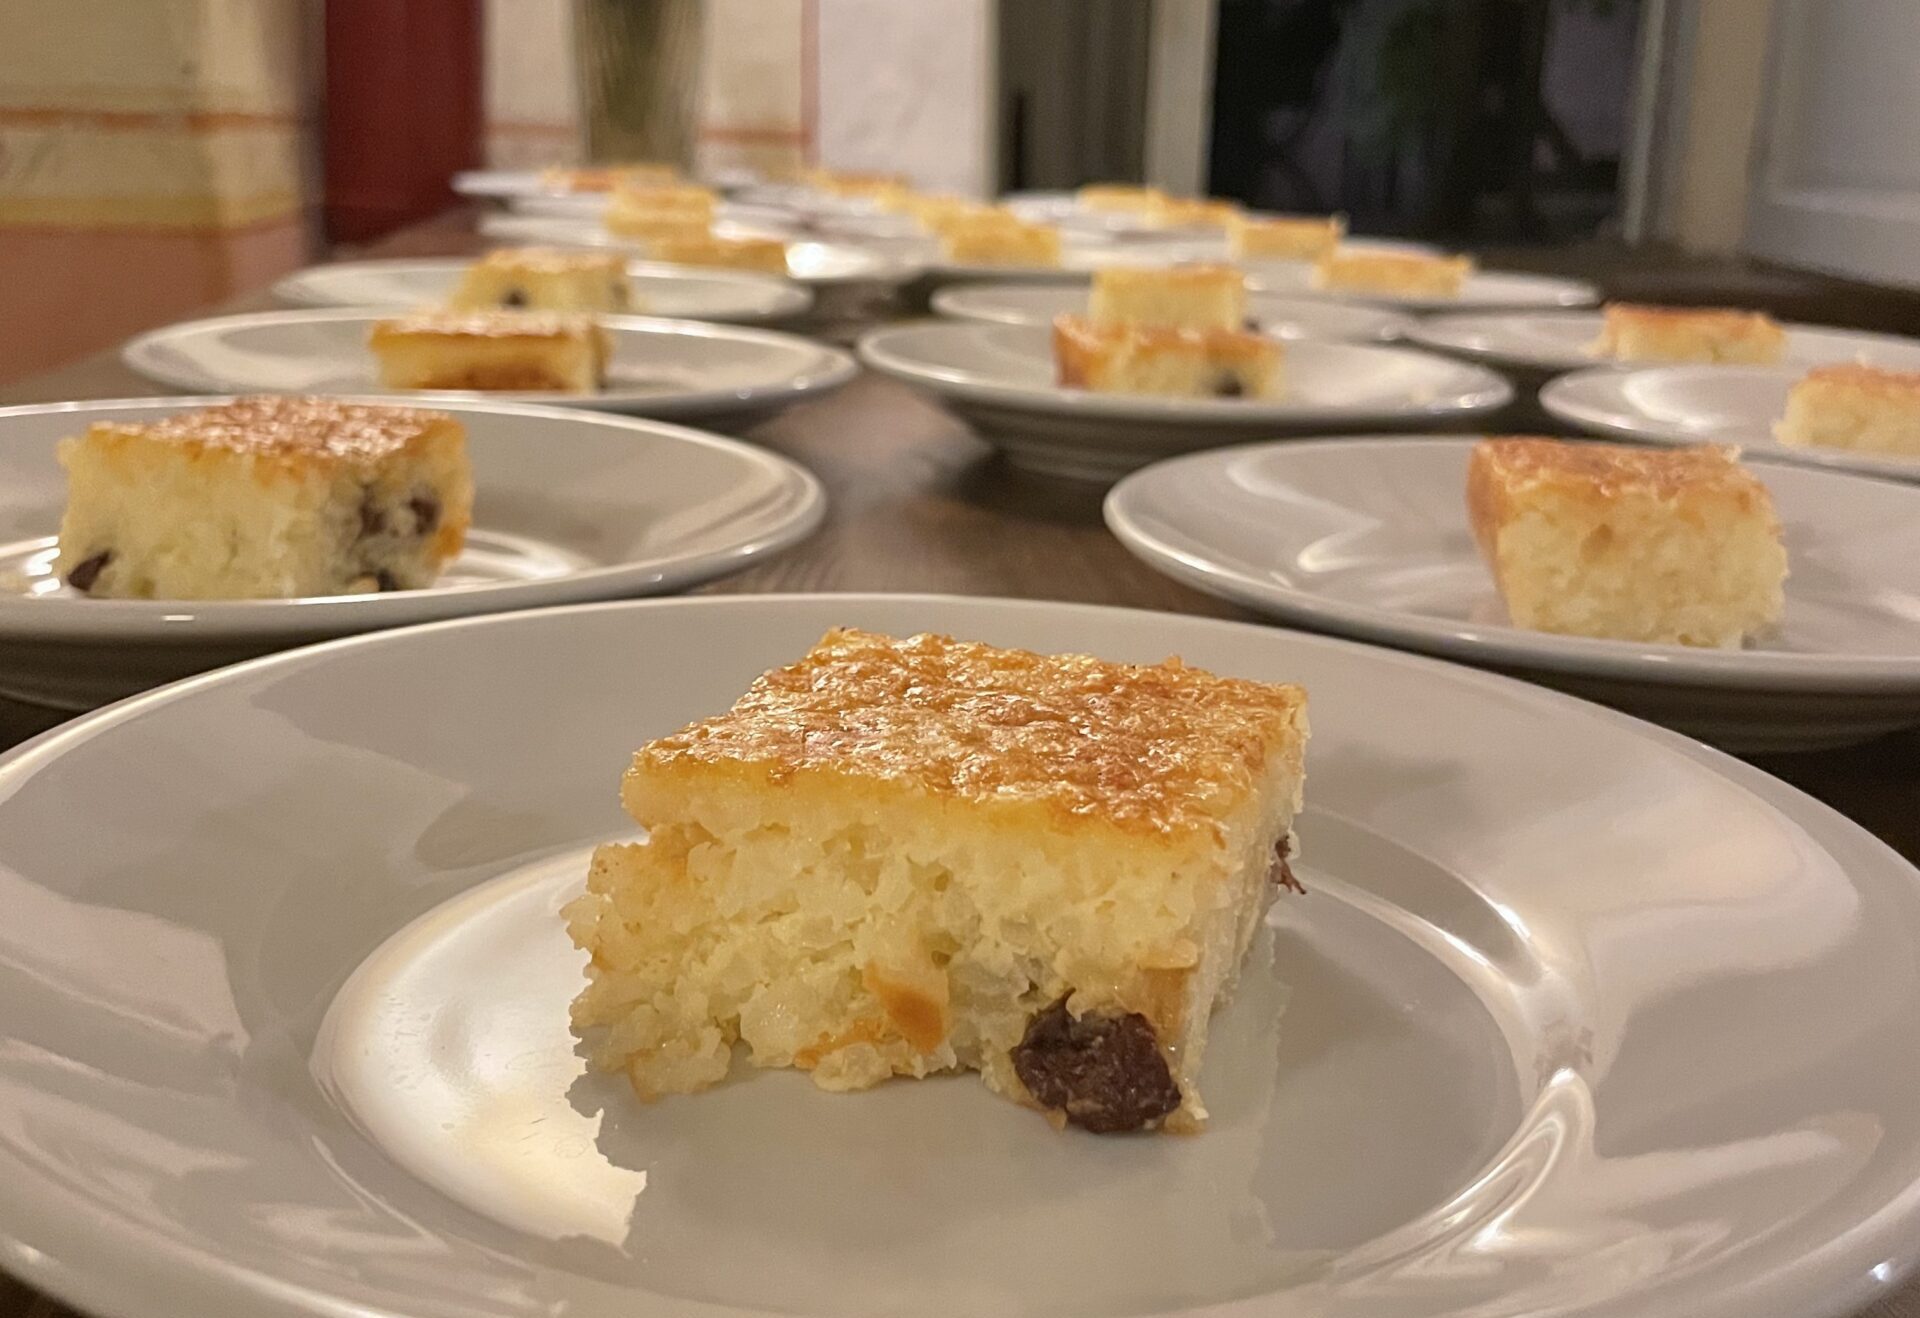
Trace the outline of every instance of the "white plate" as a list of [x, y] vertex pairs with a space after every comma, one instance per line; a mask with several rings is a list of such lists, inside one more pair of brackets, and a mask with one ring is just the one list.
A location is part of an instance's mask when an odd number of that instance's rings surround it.
[[[857, 372], [846, 353], [794, 335], [763, 330], [634, 316], [599, 317], [614, 343], [606, 388], [592, 394], [444, 391], [392, 391], [388, 396], [422, 400], [498, 398], [670, 418], [738, 417], [775, 408], [840, 387]], [[235, 315], [176, 324], [135, 337], [122, 350], [129, 368], [160, 384], [192, 392], [384, 393], [366, 337], [383, 312], [360, 309], [319, 309]]]
[[[1317, 299], [1299, 299], [1256, 293], [1249, 295], [1248, 312], [1263, 332], [1285, 339], [1315, 338], [1360, 341], [1392, 339], [1408, 333], [1413, 319], [1389, 311]], [[940, 289], [931, 297], [932, 308], [939, 314], [964, 320], [1006, 325], [1047, 326], [1060, 314], [1085, 314], [1088, 288], [1084, 283], [1044, 283], [1040, 284], [969, 284]]]
[[1515, 672], [1576, 690], [1734, 749], [1782, 750], [1844, 744], [1920, 722], [1920, 489], [1846, 475], [1771, 466], [1760, 472], [1776, 500], [1790, 557], [1786, 615], [1778, 633], [1736, 652], [1547, 635], [1511, 627], [1474, 542], [1463, 502], [1470, 438], [1396, 436], [1262, 445], [1209, 452], [1156, 465], [1125, 480], [1107, 497], [1107, 524], [1136, 555], [1175, 578], [1288, 621]]
[[[789, 276], [799, 282], [816, 286], [850, 284], [893, 286], [908, 282], [921, 274], [921, 263], [906, 254], [841, 243], [802, 241], [788, 243]], [[637, 251], [642, 245], [610, 234], [595, 221], [548, 217], [509, 215], [482, 216], [477, 227], [484, 236], [520, 243], [617, 248]], [[786, 238], [784, 233], [749, 230], [720, 225], [714, 231], [725, 236], [764, 236]]]
[[[531, 198], [548, 198], [595, 194], [576, 194], [550, 187], [542, 170], [484, 169], [456, 173], [452, 185], [456, 193], [465, 196], [508, 201]], [[736, 168], [715, 170], [703, 176], [709, 185], [722, 190], [732, 190], [748, 186], [758, 180], [753, 172]]]
[[755, 447], [680, 427], [571, 410], [493, 402], [436, 402], [466, 425], [476, 484], [474, 522], [465, 551], [431, 589], [322, 599], [235, 601], [121, 601], [84, 598], [62, 586], [51, 570], [66, 488], [54, 445], [97, 420], [146, 420], [228, 400], [219, 398], [172, 398], [44, 405], [0, 410], [0, 694], [58, 708], [87, 708], [211, 667], [314, 640], [464, 615], [679, 590], [717, 577], [800, 541], [820, 523], [826, 503], [818, 481], [798, 466]]
[[1653, 443], [1683, 445], [1708, 442], [1737, 444], [1751, 457], [1920, 482], [1920, 459], [1781, 444], [1773, 435], [1773, 425], [1784, 413], [1789, 389], [1805, 373], [1792, 367], [1679, 366], [1628, 370], [1597, 368], [1558, 377], [1541, 390], [1540, 403], [1551, 415], [1570, 424], [1601, 435], [1625, 437]]
[[[0, 1245], [11, 1271], [102, 1318], [378, 1314], [599, 1318], [744, 1315], [1179, 1314], [1200, 1317], [1823, 1318], [1869, 1302], [1913, 1262], [1920, 1233], [1920, 1111], [1911, 1088], [1920, 1029], [1920, 875], [1854, 824], [1767, 776], [1679, 737], [1543, 690], [1402, 654], [1246, 625], [1048, 603], [833, 596], [703, 599], [519, 614], [345, 642], [207, 676], [69, 726], [0, 760]], [[579, 886], [592, 844], [629, 833], [614, 788], [636, 744], [724, 706], [752, 677], [842, 623], [1202, 666], [1308, 686], [1314, 718], [1300, 896], [1277, 904], [1274, 963], [1253, 962], [1206, 1059], [1212, 1128], [1197, 1137], [1106, 1138], [1052, 1128], [965, 1076], [828, 1095], [794, 1072], [753, 1072], [709, 1093], [641, 1105], [620, 1078], [584, 1074], [565, 1017], [582, 972], [554, 908]]]
[[[789, 318], [805, 312], [812, 302], [812, 292], [780, 277], [723, 271], [698, 271], [641, 261], [629, 262], [628, 272], [632, 287], [646, 314], [666, 318], [748, 323]], [[471, 262], [458, 259], [389, 259], [334, 263], [312, 267], [287, 275], [272, 287], [273, 296], [284, 302], [303, 306], [414, 307], [444, 304]]]
[[1484, 270], [1468, 275], [1457, 298], [1378, 295], [1316, 289], [1313, 285], [1313, 268], [1308, 262], [1244, 262], [1249, 287], [1278, 294], [1335, 298], [1342, 300], [1390, 306], [1413, 312], [1442, 312], [1462, 309], [1583, 307], [1598, 301], [1597, 288], [1585, 282], [1539, 275]]
[[1511, 401], [1512, 388], [1489, 371], [1426, 353], [1384, 346], [1306, 340], [1287, 345], [1287, 396], [1276, 400], [1174, 398], [1089, 392], [1057, 386], [1047, 328], [947, 321], [874, 330], [858, 344], [861, 357], [870, 367], [928, 391], [977, 427], [1017, 465], [1058, 475], [1106, 481], [1159, 458], [1266, 436], [1368, 427], [1427, 427], [1491, 412]]
[[[1226, 245], [1218, 225], [1159, 226], [1134, 211], [1089, 210], [1081, 205], [1073, 192], [1040, 190], [1007, 194], [1000, 204], [1030, 222], [1055, 224], [1069, 230], [1124, 239], [1149, 239], [1173, 237], [1185, 239], [1215, 235], [1216, 259], [1226, 259]], [[1406, 240], [1352, 236], [1343, 239], [1343, 245], [1351, 249], [1431, 254], [1440, 250], [1432, 245]], [[1270, 213], [1251, 210], [1249, 216], [1257, 219]]]
[[[1643, 369], [1646, 363], [1619, 363], [1597, 358], [1586, 349], [1601, 334], [1602, 316], [1597, 310], [1556, 313], [1501, 313], [1430, 316], [1420, 321], [1408, 337], [1424, 345], [1501, 366], [1539, 372], [1562, 372], [1604, 366], [1616, 369]], [[1920, 339], [1804, 324], [1787, 324], [1784, 367], [1801, 372], [1823, 365], [1860, 361], [1889, 370], [1920, 370]]]

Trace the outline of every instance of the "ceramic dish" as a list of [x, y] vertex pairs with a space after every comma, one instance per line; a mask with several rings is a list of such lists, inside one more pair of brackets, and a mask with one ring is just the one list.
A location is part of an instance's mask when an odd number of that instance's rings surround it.
[[[0, 760], [0, 1178], [0, 1251], [25, 1280], [104, 1318], [382, 1314], [598, 1318], [1009, 1314], [1395, 1318], [1522, 1313], [1542, 1318], [1832, 1318], [1870, 1302], [1913, 1262], [1920, 1233], [1920, 1112], [1911, 1095], [1920, 995], [1920, 875], [1856, 825], [1758, 771], [1654, 727], [1540, 689], [1421, 658], [1261, 627], [1061, 604], [841, 595], [668, 601], [511, 615], [352, 640], [210, 675], [71, 725]], [[1305, 684], [1314, 723], [1299, 875], [1310, 891], [1275, 903], [1271, 959], [1252, 961], [1207, 1050], [1210, 1129], [1193, 1137], [1108, 1138], [1060, 1131], [965, 1076], [825, 1094], [796, 1072], [751, 1072], [707, 1093], [641, 1104], [622, 1077], [585, 1073], [566, 1016], [583, 971], [556, 910], [581, 884], [592, 845], [632, 833], [614, 790], [637, 744], [725, 706], [762, 668], [791, 659], [837, 623], [1151, 662], [1172, 654], [1225, 673]]]
[[1773, 426], [1784, 413], [1788, 393], [1804, 372], [1788, 367], [1690, 367], [1627, 369], [1598, 368], [1562, 376], [1541, 389], [1540, 404], [1553, 417], [1594, 434], [1675, 446], [1711, 442], [1739, 445], [1750, 457], [1909, 481], [1920, 481], [1920, 459], [1783, 444], [1773, 437]]
[[1530, 274], [1481, 270], [1469, 275], [1457, 297], [1395, 296], [1318, 289], [1314, 286], [1312, 265], [1302, 262], [1245, 262], [1248, 284], [1251, 289], [1291, 296], [1316, 296], [1387, 306], [1410, 312], [1445, 312], [1463, 309], [1582, 307], [1597, 302], [1599, 293], [1593, 285], [1581, 281]]
[[[667, 418], [738, 418], [770, 410], [837, 388], [855, 375], [855, 364], [845, 353], [801, 337], [764, 330], [633, 316], [600, 317], [614, 344], [604, 388], [592, 394], [502, 393], [496, 397]], [[233, 315], [173, 325], [132, 338], [121, 353], [127, 366], [159, 384], [192, 392], [383, 393], [366, 336], [384, 313], [360, 309], [321, 309]], [[490, 396], [467, 391], [393, 391], [390, 396], [421, 400], [477, 399]]]
[[[664, 318], [749, 323], [787, 319], [803, 314], [813, 302], [811, 291], [784, 278], [723, 271], [703, 271], [636, 261], [627, 268], [633, 294], [645, 314]], [[406, 308], [444, 304], [471, 263], [460, 259], [391, 259], [334, 263], [312, 267], [281, 278], [271, 289], [276, 299], [294, 305], [320, 307], [383, 307]]]
[[[1387, 340], [1403, 336], [1413, 325], [1412, 319], [1389, 311], [1319, 299], [1289, 298], [1255, 292], [1247, 300], [1250, 317], [1263, 332], [1285, 339], [1315, 338], [1360, 341]], [[1060, 314], [1085, 314], [1088, 292], [1085, 283], [995, 284], [985, 283], [942, 288], [931, 299], [932, 310], [950, 318], [1008, 325], [1047, 326]]]
[[[1602, 319], [1598, 311], [1554, 313], [1502, 313], [1430, 316], [1421, 320], [1407, 336], [1417, 343], [1499, 367], [1541, 373], [1558, 373], [1604, 366], [1628, 370], [1645, 368], [1647, 363], [1615, 363], [1596, 358], [1588, 349], [1601, 333]], [[1802, 373], [1817, 366], [1858, 361], [1888, 369], [1909, 371], [1920, 369], [1920, 339], [1811, 325], [1788, 324], [1786, 350], [1782, 366]]]
[[97, 420], [145, 420], [227, 400], [215, 398], [171, 398], [33, 406], [0, 410], [0, 694], [54, 708], [87, 708], [204, 669], [319, 639], [471, 614], [680, 590], [734, 570], [805, 538], [824, 515], [825, 499], [817, 479], [783, 458], [735, 441], [673, 426], [578, 411], [496, 402], [436, 402], [466, 425], [478, 496], [467, 548], [432, 589], [321, 599], [246, 601], [123, 601], [80, 598], [51, 572], [66, 488], [54, 445]]
[[1264, 436], [1400, 425], [1421, 429], [1490, 413], [1511, 401], [1511, 387], [1491, 372], [1426, 353], [1386, 346], [1305, 340], [1287, 346], [1285, 396], [1275, 400], [1174, 398], [1093, 392], [1057, 386], [1048, 329], [948, 321], [908, 325], [874, 331], [859, 343], [861, 359], [875, 369], [925, 390], [975, 426], [1015, 464], [1051, 474], [1106, 481], [1159, 458]]
[[[801, 240], [788, 242], [788, 272], [790, 278], [810, 286], [867, 285], [890, 287], [909, 282], [922, 274], [922, 263], [911, 254], [869, 246]], [[608, 233], [597, 221], [535, 216], [494, 215], [482, 217], [478, 227], [483, 236], [517, 243], [637, 249], [642, 245]], [[714, 230], [723, 236], [787, 238], [791, 235], [771, 229], [721, 226]]]

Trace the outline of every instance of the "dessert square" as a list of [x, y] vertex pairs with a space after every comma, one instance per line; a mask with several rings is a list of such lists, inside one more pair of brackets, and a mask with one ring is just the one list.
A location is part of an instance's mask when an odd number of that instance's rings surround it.
[[1109, 184], [1093, 184], [1080, 187], [1075, 194], [1076, 203], [1083, 209], [1108, 212], [1146, 212], [1158, 198], [1163, 200], [1166, 195], [1155, 188], [1134, 185]]
[[642, 747], [625, 777], [621, 799], [648, 839], [598, 848], [582, 895], [565, 910], [572, 938], [592, 959], [571, 1016], [600, 1068], [625, 1073], [642, 1097], [702, 1090], [727, 1076], [738, 1043], [754, 1066], [803, 1068], [822, 1089], [849, 1090], [961, 1068], [977, 1070], [993, 1091], [1095, 1132], [1198, 1128], [1206, 1114], [1198, 1083], [1212, 1010], [1227, 994], [1284, 870], [1302, 792], [1307, 696], [1301, 688], [1218, 677], [1177, 661], [1135, 667], [1077, 655], [1049, 656], [929, 635], [901, 638], [839, 629], [794, 665], [762, 675], [729, 711]]
[[673, 165], [637, 162], [617, 165], [581, 167], [552, 167], [542, 171], [542, 182], [549, 190], [558, 191], [600, 193], [609, 192], [622, 185], [643, 186], [672, 186], [680, 181], [680, 173]]
[[492, 312], [429, 312], [376, 322], [368, 341], [379, 362], [380, 381], [386, 388], [412, 390], [461, 390], [590, 393], [600, 387], [609, 350], [607, 338], [590, 317], [557, 313], [496, 311]]
[[449, 300], [449, 309], [464, 311], [504, 309], [617, 313], [635, 310], [624, 256], [610, 253], [543, 248], [496, 249], [468, 268]]
[[903, 175], [895, 173], [845, 171], [813, 169], [803, 174], [803, 180], [816, 190], [836, 196], [882, 203], [902, 197], [911, 191], [910, 181]]
[[675, 235], [653, 238], [647, 244], [647, 254], [653, 260], [684, 265], [752, 271], [785, 276], [788, 272], [786, 244], [776, 239], [750, 238], [726, 238], [703, 234], [697, 236]]
[[910, 195], [888, 202], [885, 208], [908, 216], [922, 228], [937, 234], [950, 223], [996, 214], [995, 208], [971, 199], [952, 196], [928, 196]]
[[1225, 228], [1241, 212], [1238, 203], [1226, 200], [1198, 198], [1178, 198], [1157, 194], [1147, 200], [1144, 215], [1152, 223], [1160, 227], [1198, 227]]
[[1319, 289], [1388, 295], [1443, 298], [1458, 297], [1466, 278], [1474, 271], [1474, 262], [1469, 256], [1435, 256], [1413, 253], [1345, 252], [1336, 250], [1321, 257], [1315, 271], [1313, 284]]
[[1102, 392], [1197, 398], [1273, 398], [1281, 395], [1284, 383], [1284, 346], [1278, 341], [1244, 330], [1197, 330], [1128, 324], [1100, 326], [1082, 317], [1060, 316], [1054, 321], [1053, 348], [1060, 385]]
[[624, 182], [616, 186], [609, 208], [625, 208], [648, 211], [686, 213], [710, 220], [717, 205], [716, 193], [703, 186], [679, 183], [657, 184], [633, 184]]
[[602, 220], [609, 232], [624, 236], [643, 238], [704, 233], [711, 227], [716, 206], [714, 194], [705, 187], [677, 186], [618, 187], [613, 194]]
[[1855, 363], [1814, 369], [1790, 389], [1784, 417], [1775, 427], [1775, 435], [1783, 444], [1853, 450], [1858, 452], [1920, 457], [1920, 373], [1889, 371]]
[[1234, 256], [1244, 259], [1295, 260], [1314, 260], [1334, 250], [1346, 234], [1345, 216], [1258, 216], [1234, 215], [1227, 224], [1230, 250]]
[[1245, 329], [1247, 296], [1243, 274], [1230, 266], [1196, 264], [1156, 268], [1110, 267], [1096, 270], [1091, 278], [1088, 318], [1095, 326], [1138, 324], [1201, 330], [1211, 329], [1234, 330]]
[[1720, 448], [1657, 450], [1531, 438], [1501, 438], [1476, 445], [1469, 464], [1466, 498], [1471, 526], [1515, 626], [1554, 633], [1700, 647], [1734, 648], [1779, 620], [1788, 561], [1767, 487], [1738, 463], [1735, 450]]
[[681, 239], [695, 239], [707, 236], [711, 230], [711, 221], [706, 217], [686, 212], [666, 210], [622, 209], [610, 208], [602, 221], [609, 232], [619, 237], [634, 240], [644, 248], [657, 241]]
[[1603, 324], [1601, 334], [1588, 350], [1596, 356], [1635, 362], [1688, 362], [1741, 364], [1771, 364], [1780, 360], [1786, 349], [1786, 334], [1776, 321], [1763, 313], [1724, 309], [1673, 308], [1611, 302], [1602, 308]]
[[462, 424], [441, 412], [275, 395], [244, 399], [151, 422], [98, 422], [58, 447], [70, 483], [55, 570], [71, 588], [97, 598], [202, 600], [319, 596], [428, 587], [462, 547], [471, 517], [473, 486]]
[[955, 264], [1036, 267], [1055, 267], [1060, 263], [1061, 239], [1058, 230], [1051, 226], [1027, 223], [1003, 212], [993, 211], [984, 215], [956, 218], [941, 226], [939, 235], [945, 260]]

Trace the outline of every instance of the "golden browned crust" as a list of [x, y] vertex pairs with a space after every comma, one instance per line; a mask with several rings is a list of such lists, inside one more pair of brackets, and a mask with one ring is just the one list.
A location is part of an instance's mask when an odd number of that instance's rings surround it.
[[983, 215], [964, 217], [939, 224], [938, 231], [946, 259], [959, 263], [1052, 265], [1059, 262], [1061, 246], [1059, 231], [1052, 226], [1027, 223], [1002, 211], [991, 211]]
[[1495, 537], [1527, 492], [1548, 488], [1586, 502], [1607, 503], [1630, 494], [1669, 501], [1711, 496], [1733, 499], [1743, 510], [1758, 506], [1772, 514], [1772, 500], [1764, 485], [1738, 461], [1738, 449], [1727, 447], [1653, 449], [1527, 437], [1488, 438], [1475, 446], [1469, 461], [1466, 494], [1469, 522], [1483, 554], [1492, 561]]
[[333, 399], [295, 396], [263, 396], [247, 398], [146, 423], [96, 422], [88, 429], [87, 442], [113, 444], [135, 441], [154, 441], [178, 445], [193, 450], [350, 461], [360, 465], [407, 449], [424, 436], [447, 427], [465, 433], [451, 415], [429, 410], [348, 403]]
[[691, 725], [638, 751], [630, 778], [718, 764], [750, 769], [775, 785], [806, 773], [910, 787], [929, 797], [974, 805], [1043, 806], [1059, 817], [1151, 833], [1176, 834], [1211, 826], [1248, 798], [1276, 754], [1298, 752], [1305, 735], [1305, 692], [1296, 686], [1223, 678], [1171, 659], [1153, 666], [1120, 665], [1081, 655], [1046, 656], [930, 634], [901, 639], [844, 628], [830, 633], [799, 663], [762, 675], [727, 714]]
[[1094, 184], [1080, 187], [1075, 194], [1077, 204], [1086, 209], [1110, 211], [1145, 211], [1158, 200], [1165, 200], [1167, 195], [1156, 188], [1134, 185], [1112, 184]]
[[1244, 288], [1245, 278], [1241, 271], [1232, 266], [1221, 264], [1192, 263], [1160, 267], [1105, 266], [1095, 270], [1091, 277], [1093, 286], [1121, 290], [1146, 287], [1177, 287], [1183, 289]]
[[613, 208], [632, 208], [641, 210], [710, 213], [716, 204], [716, 195], [711, 189], [697, 185], [674, 183], [631, 183], [623, 181], [617, 186], [611, 203]]
[[1737, 347], [1776, 355], [1785, 346], [1785, 332], [1778, 323], [1764, 313], [1727, 308], [1688, 308], [1612, 302], [1602, 308], [1603, 331], [1593, 350], [1600, 355], [1612, 356], [1624, 350], [1625, 340], [1634, 335], [1650, 336], [1654, 344], [1672, 351], [1697, 348], [1704, 351], [1718, 346]]
[[1341, 215], [1319, 216], [1250, 216], [1234, 216], [1228, 226], [1231, 251], [1242, 257], [1275, 256], [1300, 259], [1317, 257], [1334, 249], [1346, 233], [1346, 218]]
[[579, 192], [607, 192], [622, 184], [664, 186], [676, 183], [680, 176], [675, 166], [655, 163], [633, 163], [623, 165], [574, 168], [554, 167], [544, 170], [541, 177], [543, 185], [551, 189]]
[[1238, 203], [1226, 200], [1178, 198], [1157, 194], [1147, 201], [1147, 215], [1154, 222], [1162, 226], [1199, 225], [1224, 227], [1241, 213]]
[[788, 271], [786, 244], [776, 239], [758, 238], [724, 238], [706, 234], [692, 235], [674, 234], [651, 239], [646, 250], [651, 259], [669, 263], [747, 270], [784, 274]]
[[559, 313], [500, 310], [463, 312], [427, 311], [377, 322], [369, 334], [369, 345], [377, 349], [405, 340], [432, 340], [483, 339], [498, 342], [508, 341], [543, 342], [587, 339], [596, 332], [595, 321], [590, 316]]
[[1280, 345], [1262, 335], [1244, 330], [1193, 329], [1132, 323], [1096, 325], [1085, 317], [1063, 314], [1054, 318], [1053, 345], [1058, 383], [1066, 387], [1088, 388], [1103, 363], [1123, 354], [1137, 359], [1164, 354], [1196, 356], [1221, 365], [1250, 365], [1277, 354]]
[[1830, 392], [1909, 407], [1920, 407], [1920, 372], [1891, 371], [1862, 364], [1848, 363], [1815, 368], [1794, 385], [1793, 392], [1820, 394]]
[[1373, 291], [1399, 291], [1420, 290], [1439, 285], [1455, 288], [1475, 269], [1473, 258], [1465, 256], [1436, 256], [1407, 252], [1344, 252], [1336, 250], [1321, 257], [1316, 273], [1318, 285], [1329, 288], [1347, 287]]
[[477, 264], [477, 268], [505, 273], [545, 275], [560, 275], [585, 272], [613, 275], [625, 272], [625, 258], [615, 253], [543, 247], [498, 248], [487, 253]]

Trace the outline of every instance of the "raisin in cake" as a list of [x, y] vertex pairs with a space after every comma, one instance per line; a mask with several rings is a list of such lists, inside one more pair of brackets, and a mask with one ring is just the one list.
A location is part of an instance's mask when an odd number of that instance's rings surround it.
[[620, 313], [635, 310], [624, 256], [612, 253], [545, 248], [508, 248], [494, 250], [467, 269], [447, 304], [452, 310], [523, 309], [557, 311]]
[[1197, 1127], [1206, 1116], [1198, 1085], [1211, 1010], [1227, 995], [1284, 867], [1301, 798], [1307, 698], [1300, 688], [1217, 677], [1174, 660], [1148, 667], [1009, 650], [928, 635], [904, 639], [841, 629], [796, 664], [761, 676], [730, 711], [642, 747], [623, 782], [623, 802], [648, 839], [600, 847], [567, 922], [591, 961], [572, 1015], [602, 1069], [624, 1072], [642, 1097], [701, 1090], [727, 1076], [737, 1042], [757, 1067], [800, 1067], [830, 1091], [967, 1067], [998, 1092], [1096, 1131]]
[[1458, 297], [1467, 277], [1474, 271], [1474, 261], [1467, 256], [1435, 256], [1416, 253], [1349, 251], [1336, 250], [1322, 255], [1314, 271], [1314, 286], [1324, 290], [1388, 296], [1432, 298]]
[[1234, 215], [1227, 224], [1230, 251], [1235, 257], [1252, 260], [1314, 260], [1334, 250], [1345, 235], [1346, 223], [1344, 216]]
[[1091, 281], [1087, 318], [1096, 326], [1135, 324], [1202, 330], [1237, 330], [1245, 327], [1247, 298], [1244, 276], [1235, 268], [1218, 265], [1194, 264], [1155, 268], [1108, 267], [1094, 271]]
[[1769, 492], [1726, 448], [1659, 450], [1505, 437], [1477, 444], [1470, 461], [1466, 497], [1471, 526], [1515, 626], [1550, 632], [1702, 647], [1733, 647], [1776, 622], [1783, 611], [1787, 559]]
[[1766, 365], [1779, 361], [1786, 349], [1786, 334], [1779, 324], [1763, 313], [1724, 309], [1673, 308], [1609, 302], [1602, 310], [1602, 332], [1588, 350], [1594, 355], [1629, 362], [1685, 362]]
[[1789, 390], [1784, 418], [1774, 427], [1778, 441], [1791, 446], [1838, 448], [1867, 453], [1920, 457], [1920, 373], [1884, 370], [1859, 363], [1815, 368]]
[[100, 598], [217, 599], [315, 596], [427, 587], [462, 547], [471, 516], [473, 489], [462, 424], [443, 413], [312, 398], [249, 398], [152, 422], [99, 422], [59, 446], [70, 490], [59, 536], [58, 573], [72, 588]]
[[587, 393], [601, 387], [608, 347], [606, 335], [589, 316], [503, 311], [422, 313], [375, 323], [368, 342], [379, 360], [381, 384], [392, 389], [566, 392]]
[[1133, 324], [1097, 325], [1085, 318], [1063, 315], [1054, 320], [1053, 345], [1058, 381], [1062, 386], [1101, 392], [1200, 398], [1274, 398], [1282, 393], [1284, 349], [1279, 341], [1245, 330], [1194, 330]]

